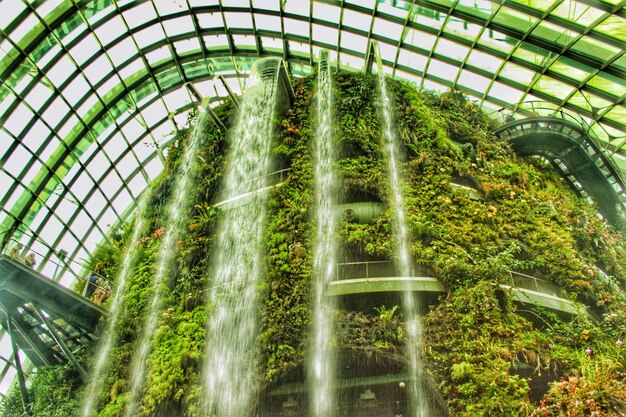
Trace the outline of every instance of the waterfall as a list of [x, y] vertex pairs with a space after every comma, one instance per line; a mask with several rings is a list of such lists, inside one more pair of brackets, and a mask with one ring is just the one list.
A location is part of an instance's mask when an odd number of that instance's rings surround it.
[[133, 233], [131, 239], [126, 248], [120, 271], [117, 277], [115, 290], [109, 310], [109, 318], [106, 329], [98, 345], [95, 355], [95, 363], [91, 372], [89, 382], [86, 388], [81, 413], [82, 417], [90, 417], [95, 412], [94, 408], [97, 404], [97, 399], [101, 386], [100, 384], [107, 371], [108, 361], [111, 350], [117, 342], [117, 324], [119, 320], [126, 293], [126, 282], [134, 265], [134, 258], [139, 239], [145, 223], [145, 209], [151, 193], [147, 189], [140, 200], [136, 209], [135, 223]]
[[331, 80], [327, 52], [323, 51], [320, 58], [317, 99], [317, 113], [318, 119], [315, 148], [315, 180], [317, 244], [315, 249], [313, 261], [313, 311], [311, 345], [311, 351], [308, 366], [307, 380], [310, 400], [310, 416], [315, 417], [333, 417], [336, 413], [336, 390], [335, 383], [336, 353], [332, 343], [334, 335], [334, 323], [335, 297], [329, 297], [325, 295], [326, 286], [334, 279], [336, 246], [335, 239], [336, 220], [333, 211], [336, 180], [333, 174], [334, 146], [332, 135], [332, 101]]
[[[398, 256], [398, 268], [402, 277], [414, 277], [411, 255], [410, 256], [408, 226], [405, 214], [400, 176], [398, 168], [399, 152], [397, 140], [393, 127], [392, 104], [387, 92], [384, 75], [380, 72], [379, 81], [382, 103], [385, 149], [387, 156], [389, 181], [395, 224], [394, 241]], [[406, 319], [407, 333], [406, 353], [409, 365], [409, 370], [411, 377], [409, 386], [411, 414], [416, 417], [425, 417], [429, 415], [427, 399], [425, 393], [423, 373], [424, 369], [421, 355], [422, 329], [419, 316], [420, 308], [420, 300], [407, 288], [403, 295], [403, 313]]]
[[267, 195], [267, 176], [271, 167], [271, 137], [276, 95], [278, 73], [282, 62], [276, 59], [265, 59], [256, 63], [240, 109], [239, 119], [233, 134], [224, 183], [227, 201], [246, 193], [245, 203], [224, 210], [219, 222], [212, 276], [208, 281], [208, 294], [209, 318], [203, 372], [204, 415], [215, 415], [221, 417], [244, 417], [252, 413], [258, 387], [257, 367], [259, 354], [256, 344], [258, 329], [258, 284], [262, 269], [261, 250]]
[[189, 209], [195, 187], [196, 152], [205, 137], [206, 125], [210, 119], [207, 112], [201, 112], [194, 128], [183, 156], [179, 162], [171, 196], [167, 206], [165, 233], [158, 253], [156, 274], [152, 285], [153, 293], [147, 309], [141, 335], [130, 365], [130, 389], [131, 397], [125, 411], [125, 417], [136, 417], [145, 381], [145, 373], [147, 358], [150, 352], [151, 343], [158, 321], [162, 306], [163, 298], [167, 290], [167, 279], [170, 275], [172, 263], [175, 259], [177, 252], [176, 243], [185, 227]]

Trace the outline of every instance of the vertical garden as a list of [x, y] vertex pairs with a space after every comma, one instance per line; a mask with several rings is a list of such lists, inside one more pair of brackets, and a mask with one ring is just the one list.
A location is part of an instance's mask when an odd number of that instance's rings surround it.
[[[518, 158], [507, 145], [495, 139], [493, 122], [459, 91], [438, 94], [416, 90], [411, 84], [388, 79], [397, 135], [404, 149], [400, 166], [410, 239], [410, 252], [417, 265], [429, 270], [445, 289], [440, 295], [425, 297], [423, 347], [429, 395], [438, 416], [623, 416], [626, 412], [626, 305], [626, 241], [624, 224], [607, 225], [592, 205], [575, 196], [544, 159]], [[289, 396], [302, 406], [306, 399], [303, 385], [311, 315], [311, 255], [315, 246], [312, 142], [316, 129], [316, 80], [314, 76], [292, 80], [295, 97], [292, 107], [274, 121], [273, 151], [276, 171], [285, 169], [270, 191], [267, 220], [263, 227], [263, 277], [257, 290], [262, 302], [258, 343], [263, 358], [257, 373], [261, 388], [257, 403], [257, 415], [280, 415]], [[196, 156], [199, 182], [191, 197], [193, 208], [177, 246], [176, 264], [165, 282], [166, 290], [146, 367], [146, 387], [141, 397], [139, 416], [202, 416], [200, 382], [207, 321], [211, 320], [212, 306], [206, 304], [207, 272], [215, 258], [216, 224], [226, 208], [219, 206], [222, 174], [229, 161], [229, 134], [210, 122]], [[334, 166], [340, 179], [338, 200], [342, 208], [359, 202], [373, 208], [370, 215], [353, 218], [337, 210], [339, 263], [390, 262], [395, 256], [389, 185], [382, 142], [381, 111], [377, 77], [371, 75], [334, 73], [334, 138], [339, 156]], [[399, 296], [391, 291], [338, 296], [336, 345], [340, 353], [338, 378], [346, 382], [337, 416], [368, 415], [359, 396], [369, 388], [381, 402], [374, 410], [381, 415], [407, 414], [406, 401], [397, 382], [392, 405], [382, 404], [388, 386], [367, 385], [386, 375], [404, 375], [406, 364], [402, 354], [406, 336]], [[152, 186], [146, 224], [137, 245], [133, 272], [127, 283], [124, 309], [116, 329], [118, 342], [109, 355], [109, 369], [101, 384], [97, 400], [99, 417], [121, 416], [128, 397], [129, 363], [139, 337], [155, 271], [155, 260], [168, 225], [164, 214], [166, 203], [176, 191], [172, 179], [189, 139], [191, 128], [180, 131], [167, 148], [167, 169]], [[38, 370], [30, 387], [34, 416], [76, 416], [85, 390], [69, 366]], [[537, 278], [580, 307], [576, 313], [565, 313], [522, 302], [514, 297], [512, 274]], [[91, 261], [111, 277], [116, 277], [133, 228], [133, 222], [123, 226], [122, 240], [98, 247]], [[1, 404], [4, 416], [22, 416], [18, 389]], [[228, 101], [214, 110], [227, 127], [233, 127], [237, 109]], [[89, 368], [95, 354], [82, 351], [82, 360]]]

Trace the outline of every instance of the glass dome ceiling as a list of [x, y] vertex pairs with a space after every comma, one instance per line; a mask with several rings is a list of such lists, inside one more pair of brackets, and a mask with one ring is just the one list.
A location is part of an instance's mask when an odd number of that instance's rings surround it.
[[[411, 81], [424, 88], [445, 91], [455, 87], [489, 110], [526, 108], [577, 114], [626, 173], [626, 12], [624, 0], [522, 0], [499, 2], [483, 0], [317, 0], [156, 0], [152, 1], [76, 0], [5, 0], [0, 3], [0, 187], [5, 191], [0, 200], [0, 235], [3, 252], [19, 241], [39, 255], [37, 269], [69, 286], [75, 275], [61, 271], [51, 261], [62, 249], [70, 262], [82, 263], [115, 224], [127, 217], [144, 188], [164, 170], [162, 148], [187, 121], [188, 113], [202, 104], [215, 104], [243, 90], [250, 65], [260, 56], [282, 56], [294, 76], [308, 74], [321, 49], [328, 49], [336, 69], [361, 72], [371, 61], [372, 41], [377, 41], [383, 72]], [[0, 334], [0, 393], [4, 396], [16, 371], [8, 364], [11, 352], [7, 334]]]

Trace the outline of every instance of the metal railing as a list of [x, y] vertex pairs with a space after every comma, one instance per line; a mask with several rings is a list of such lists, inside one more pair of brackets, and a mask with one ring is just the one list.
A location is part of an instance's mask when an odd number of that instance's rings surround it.
[[[393, 261], [366, 261], [362, 262], [338, 263], [336, 266], [336, 281], [351, 279], [364, 278], [366, 279], [371, 278], [399, 277], [400, 272]], [[434, 270], [428, 266], [415, 263], [412, 267], [413, 276], [431, 277], [435, 277]]]
[[[338, 263], [336, 266], [336, 280], [339, 281], [353, 279], [363, 279], [380, 278], [399, 277], [399, 270], [393, 261], [365, 261], [361, 262]], [[509, 270], [507, 278], [508, 284], [513, 287], [529, 290], [561, 298], [566, 299], [566, 295], [562, 289], [553, 283], [544, 279]], [[414, 263], [413, 268], [413, 276], [418, 277], [427, 277], [436, 278], [436, 274], [434, 270], [431, 266], [422, 264]]]
[[552, 282], [539, 278], [514, 271], [508, 271], [509, 276], [509, 280], [511, 287], [516, 287], [554, 296], [560, 298], [566, 298], [564, 291]]
[[[610, 149], [607, 148], [608, 142], [601, 139], [591, 125], [579, 114], [564, 108], [556, 109], [554, 104], [543, 101], [529, 101], [516, 105], [512, 105], [501, 108], [487, 115], [501, 125], [510, 123], [516, 120], [520, 117], [525, 118], [550, 117], [567, 121], [579, 126], [581, 130], [589, 141], [594, 150], [602, 152], [606, 161], [621, 178], [624, 183], [624, 176], [621, 170], [615, 163], [609, 153]], [[594, 125], [603, 128], [598, 123]], [[613, 153], [618, 152], [616, 149]], [[607, 137], [610, 136], [607, 132]]]
[[[74, 283], [83, 282], [84, 286], [80, 294], [82, 295], [86, 287], [89, 283], [89, 278], [94, 275], [109, 282], [110, 289], [100, 285], [95, 286], [104, 291], [109, 297], [116, 285], [108, 278], [94, 272], [90, 267], [75, 260], [66, 258], [67, 254], [62, 250], [57, 251], [43, 240], [26, 232], [21, 231], [21, 234], [27, 236], [31, 242], [35, 241], [50, 249], [50, 255], [45, 255], [30, 247], [24, 246], [19, 252], [15, 252], [19, 244], [24, 244], [15, 238], [10, 239], [11, 244], [7, 245], [5, 249], [2, 253], [21, 263], [32, 267], [35, 271], [38, 265], [50, 264], [54, 265], [54, 272], [51, 277], [41, 274], [43, 276], [55, 282], [65, 273], [74, 278]], [[36, 265], [29, 265], [26, 261], [26, 257], [32, 253], [35, 257]], [[73, 267], [81, 268], [81, 272], [75, 272]], [[75, 288], [68, 288], [77, 292]]]

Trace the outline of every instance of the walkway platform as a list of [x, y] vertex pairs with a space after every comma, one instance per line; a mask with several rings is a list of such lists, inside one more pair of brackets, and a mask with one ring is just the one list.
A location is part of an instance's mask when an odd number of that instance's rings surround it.
[[600, 212], [610, 223], [615, 224], [619, 218], [626, 215], [626, 183], [619, 169], [593, 138], [577, 124], [570, 121], [554, 117], [537, 117], [514, 121], [506, 124], [495, 131], [496, 135], [501, 139], [509, 142], [515, 152], [522, 156], [542, 156], [549, 160], [557, 171], [577, 194], [584, 197], [589, 196], [598, 206]]
[[[373, 262], [360, 262], [337, 264], [337, 279], [329, 284], [327, 290], [327, 296], [347, 296], [357, 294], [369, 294], [410, 291], [418, 292], [424, 296], [442, 295], [446, 293], [444, 286], [436, 277], [433, 271], [428, 266], [418, 265], [414, 268], [415, 277], [400, 277], [392, 261], [375, 261]], [[586, 310], [582, 304], [564, 298], [561, 290], [553, 284], [545, 280], [516, 272], [510, 271], [509, 279], [510, 285], [503, 284], [499, 286], [504, 290], [510, 292], [513, 300], [521, 304], [542, 307], [560, 313], [575, 315]]]
[[106, 310], [78, 294], [40, 274], [36, 271], [6, 255], [0, 255], [0, 306], [4, 311], [0, 312], [0, 323], [4, 329], [12, 329], [11, 334], [18, 346], [36, 367], [67, 362], [68, 358], [61, 345], [65, 344], [71, 352], [75, 352], [85, 345], [90, 344], [96, 339], [95, 331], [101, 317], [106, 314]]

